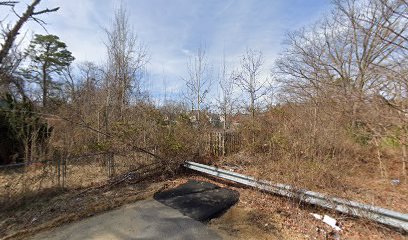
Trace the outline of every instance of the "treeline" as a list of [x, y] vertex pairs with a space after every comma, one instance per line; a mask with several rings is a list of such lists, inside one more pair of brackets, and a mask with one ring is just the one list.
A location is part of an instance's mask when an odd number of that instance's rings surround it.
[[351, 0], [335, 0], [332, 12], [313, 25], [289, 34], [287, 41], [288, 47], [277, 61], [274, 70], [280, 89], [281, 107], [272, 109], [270, 114], [279, 118], [283, 123], [273, 130], [273, 143], [282, 144], [282, 138], [289, 141], [290, 149], [297, 149], [292, 152], [294, 158], [316, 158], [328, 160], [335, 158], [348, 158], [350, 162], [361, 160], [378, 163], [380, 176], [387, 177], [387, 164], [385, 160], [392, 149], [393, 157], [399, 158], [399, 175], [407, 176], [407, 126], [408, 54], [408, 5], [406, 1], [395, 0], [371, 0], [367, 1]]
[[[119, 151], [131, 149], [147, 153], [159, 159], [177, 159], [181, 161], [202, 156], [207, 132], [214, 130], [212, 111], [221, 120], [217, 130], [240, 132], [246, 151], [265, 154], [269, 161], [332, 161], [366, 159], [378, 162], [380, 175], [387, 177], [387, 158], [390, 154], [400, 159], [400, 173], [405, 176], [407, 167], [407, 103], [408, 3], [403, 0], [335, 0], [331, 12], [314, 24], [288, 34], [286, 50], [282, 52], [269, 74], [261, 51], [247, 48], [240, 60], [240, 65], [235, 69], [229, 69], [224, 58], [216, 76], [210, 74], [211, 65], [204, 47], [200, 47], [188, 61], [183, 100], [166, 102], [161, 106], [156, 106], [141, 86], [149, 56], [147, 49], [130, 26], [127, 13], [123, 7], [117, 10], [110, 26], [105, 28], [106, 64], [99, 65], [91, 62], [72, 64], [74, 58], [62, 40], [52, 35], [35, 35], [28, 48], [23, 50], [15, 39], [23, 24], [31, 19], [41, 23], [41, 14], [59, 9], [36, 10], [39, 0], [32, 2], [14, 25], [5, 29], [0, 57], [1, 69], [1, 129], [5, 136], [1, 143], [1, 162], [28, 161], [48, 155], [97, 151]], [[218, 88], [219, 95], [214, 100], [209, 97], [214, 88]], [[16, 2], [2, 1], [2, 8], [13, 6]]]
[[[97, 64], [90, 62], [73, 64], [74, 58], [65, 43], [56, 35], [35, 35], [27, 48], [23, 49], [16, 39], [23, 25], [29, 21], [35, 21], [42, 25], [41, 14], [56, 12], [59, 8], [40, 10], [36, 10], [40, 1], [36, 0], [31, 3], [15, 24], [5, 26], [1, 54], [1, 90], [0, 123], [1, 132], [0, 155], [0, 164], [7, 164], [19, 162], [33, 162], [65, 155], [78, 155], [91, 152], [139, 152], [171, 165], [178, 160], [199, 152], [200, 144], [201, 128], [193, 127], [182, 104], [170, 103], [165, 107], [156, 108], [148, 93], [142, 90], [141, 82], [145, 72], [145, 66], [149, 58], [147, 49], [130, 26], [127, 13], [124, 7], [117, 9], [110, 25], [104, 29], [106, 37], [106, 64]], [[13, 7], [19, 2], [1, 1], [0, 8]]]

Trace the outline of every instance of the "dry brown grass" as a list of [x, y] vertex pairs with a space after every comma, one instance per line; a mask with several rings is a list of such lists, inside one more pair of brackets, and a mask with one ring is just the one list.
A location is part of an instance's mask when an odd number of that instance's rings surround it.
[[[380, 176], [377, 172], [378, 168], [376, 164], [369, 161], [296, 161], [283, 159], [279, 161], [271, 161], [266, 155], [254, 156], [241, 153], [224, 159], [219, 164], [228, 168], [235, 166], [240, 166], [234, 170], [261, 179], [269, 180], [274, 183], [282, 183], [291, 185], [299, 189], [306, 189], [344, 198], [359, 201], [367, 204], [371, 204], [403, 212], [408, 212], [408, 206], [406, 203], [406, 196], [408, 196], [408, 183], [402, 179], [400, 184], [396, 185], [391, 184], [392, 176], [398, 176], [399, 171], [398, 167], [399, 161], [388, 161], [388, 166], [390, 170], [390, 177], [385, 179]], [[245, 164], [241, 163], [245, 160]]]
[[[207, 178], [203, 176], [188, 176], [191, 178], [207, 181], [239, 191], [240, 195], [240, 199], [237, 204], [221, 217], [210, 221], [209, 226], [221, 233], [225, 239], [332, 239], [334, 233], [331, 228], [322, 222], [313, 218], [310, 213], [326, 214], [331, 216], [339, 221], [343, 230], [340, 234], [340, 239], [406, 239], [407, 236], [378, 224], [361, 219], [352, 218], [338, 213], [317, 208], [307, 205], [303, 205], [298, 202], [285, 198], [261, 192], [257, 190], [236, 185], [211, 178]], [[177, 180], [179, 184], [188, 180], [187, 178]]]
[[[230, 165], [234, 166], [243, 173], [274, 182], [288, 184], [299, 189], [306, 189], [355, 200], [388, 208], [398, 211], [408, 212], [408, 206], [405, 199], [408, 194], [408, 179], [403, 175], [400, 150], [398, 144], [385, 137], [381, 138], [379, 145], [373, 144], [378, 140], [364, 124], [351, 127], [349, 118], [340, 112], [332, 111], [331, 105], [324, 105], [317, 109], [309, 105], [290, 105], [273, 108], [259, 115], [255, 124], [245, 118], [240, 129], [244, 140], [244, 150], [240, 153], [221, 160], [219, 164]], [[401, 182], [396, 185], [391, 184], [391, 179], [397, 179]], [[377, 153], [380, 153], [383, 170], [381, 170]], [[253, 132], [256, 136], [253, 142]], [[397, 133], [390, 131], [390, 135]]]
[[[25, 201], [26, 198], [39, 195], [39, 193], [44, 193], [48, 191], [52, 192], [56, 189], [62, 187], [66, 190], [83, 188], [93, 186], [105, 182], [109, 179], [108, 170], [104, 156], [96, 157], [83, 159], [71, 160], [67, 161], [65, 178], [64, 179], [61, 165], [60, 180], [58, 183], [57, 163], [51, 163], [37, 164], [11, 169], [7, 169], [0, 171], [0, 185], [5, 187], [0, 189], [0, 201], [2, 204], [0, 209], [9, 207]], [[139, 154], [128, 155], [124, 156], [115, 156], [115, 175], [122, 175], [139, 167], [151, 163], [152, 160]]]
[[47, 191], [48, 194], [40, 194], [32, 198], [31, 201], [26, 201], [24, 205], [21, 205], [8, 211], [3, 211], [0, 215], [0, 239], [24, 239], [38, 232], [70, 222], [76, 221], [99, 213], [105, 211], [113, 209], [122, 205], [146, 198], [152, 196], [154, 192], [158, 191], [164, 187], [164, 182], [157, 182], [150, 179], [146, 181], [136, 184], [130, 184], [124, 183], [117, 185], [105, 185], [102, 187], [95, 187], [85, 190], [81, 189], [66, 191], [56, 191], [51, 194]]
[[5, 187], [0, 188], [0, 202], [2, 203], [2, 207], [4, 207], [9, 203], [14, 203], [19, 201], [25, 197], [33, 195], [45, 189], [50, 189], [56, 186], [56, 180], [54, 168], [50, 165], [45, 165], [38, 168], [36, 167], [22, 167], [17, 169], [3, 170], [0, 173], [0, 185]]

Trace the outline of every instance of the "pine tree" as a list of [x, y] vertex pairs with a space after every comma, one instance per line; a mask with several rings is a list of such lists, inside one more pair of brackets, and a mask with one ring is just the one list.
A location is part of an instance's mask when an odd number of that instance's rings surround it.
[[61, 75], [63, 70], [70, 65], [75, 58], [73, 57], [71, 52], [67, 50], [66, 44], [60, 40], [58, 36], [52, 35], [40, 35], [36, 34], [30, 44], [26, 52], [31, 62], [27, 70], [28, 77], [32, 79], [35, 83], [39, 84], [42, 91], [42, 104], [44, 108], [47, 106], [51, 91], [58, 89], [60, 85], [57, 81], [52, 78], [56, 75]]

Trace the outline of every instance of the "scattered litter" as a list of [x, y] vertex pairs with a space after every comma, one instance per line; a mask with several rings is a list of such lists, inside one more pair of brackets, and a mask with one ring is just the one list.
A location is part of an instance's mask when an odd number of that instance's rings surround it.
[[391, 182], [392, 185], [395, 186], [400, 184], [400, 180], [398, 179], [392, 179]]
[[35, 216], [31, 221], [32, 224], [34, 222], [38, 220], [37, 219]]
[[329, 216], [325, 215], [323, 216], [318, 214], [312, 213], [310, 214], [317, 219], [321, 220], [325, 223], [332, 227], [333, 229], [337, 231], [341, 231], [341, 229], [337, 224], [337, 223], [336, 219], [333, 218]]
[[312, 213], [310, 214], [317, 219], [322, 220], [322, 216], [318, 214]]

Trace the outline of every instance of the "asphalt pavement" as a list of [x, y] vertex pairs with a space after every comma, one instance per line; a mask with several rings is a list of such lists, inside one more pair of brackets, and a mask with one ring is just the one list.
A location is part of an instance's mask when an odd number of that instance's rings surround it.
[[221, 239], [220, 235], [215, 232], [202, 223], [219, 216], [226, 211], [239, 200], [239, 192], [225, 188], [206, 182], [191, 180], [175, 188], [156, 193], [153, 199], [145, 200], [126, 205], [118, 209], [104, 213], [76, 222], [64, 225], [53, 229], [49, 231], [37, 234], [31, 239], [38, 240], [72, 240], [95, 239], [101, 240], [148, 239], [207, 240], [205, 239], [214, 240]]
[[209, 229], [205, 224], [184, 215], [179, 211], [154, 200], [150, 199], [141, 201], [127, 205], [116, 210], [111, 211], [79, 221], [69, 224], [36, 235], [31, 239], [40, 240], [73, 240], [96, 239], [100, 240], [149, 239], [175, 239], [179, 240], [212, 239], [216, 240], [221, 238], [217, 233]]

